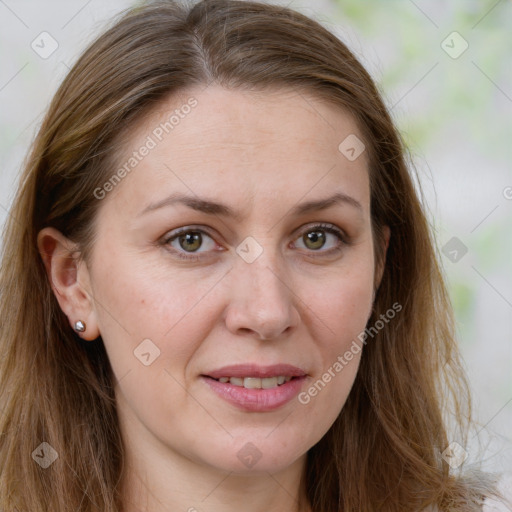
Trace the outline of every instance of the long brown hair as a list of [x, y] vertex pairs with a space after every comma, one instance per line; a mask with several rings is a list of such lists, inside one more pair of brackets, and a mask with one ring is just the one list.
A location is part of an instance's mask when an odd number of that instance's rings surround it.
[[[115, 383], [103, 342], [84, 343], [71, 329], [52, 292], [35, 240], [44, 226], [53, 226], [79, 245], [80, 255], [86, 262], [94, 243], [94, 220], [100, 203], [93, 192], [108, 180], [119, 152], [121, 134], [133, 128], [142, 116], [171, 93], [196, 85], [216, 83], [225, 87], [261, 90], [283, 87], [308, 92], [351, 113], [360, 127], [369, 156], [372, 226], [378, 262], [382, 256], [382, 225], [389, 225], [392, 233], [384, 272], [368, 325], [372, 325], [397, 301], [403, 310], [366, 345], [349, 399], [327, 434], [309, 450], [303, 484], [313, 512], [419, 510], [428, 505], [437, 505], [440, 510], [478, 510], [484, 495], [492, 493], [492, 485], [474, 477], [454, 475], [441, 455], [453, 439], [464, 447], [471, 413], [468, 389], [454, 339], [454, 322], [432, 234], [408, 168], [403, 143], [370, 76], [343, 43], [320, 24], [290, 9], [248, 1], [206, 0], [187, 7], [169, 0], [149, 3], [129, 10], [88, 48], [73, 67], [53, 99], [27, 159], [4, 235], [0, 281], [0, 401], [2, 407], [0, 425], [0, 509], [7, 511], [83, 511], [120, 512], [123, 502], [118, 491], [124, 458], [113, 390]], [[34, 462], [32, 453], [43, 442], [47, 442], [59, 456], [47, 470]], [[459, 428], [454, 438], [448, 436], [443, 412], [448, 411]]]

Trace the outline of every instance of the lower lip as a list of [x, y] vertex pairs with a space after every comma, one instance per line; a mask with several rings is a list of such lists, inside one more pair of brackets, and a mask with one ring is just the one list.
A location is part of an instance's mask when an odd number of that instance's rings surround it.
[[299, 393], [305, 379], [305, 377], [301, 377], [295, 378], [277, 387], [268, 389], [250, 389], [240, 386], [236, 386], [229, 383], [222, 383], [209, 377], [201, 376], [202, 379], [216, 394], [230, 403], [246, 411], [257, 412], [263, 412], [275, 410], [289, 402]]

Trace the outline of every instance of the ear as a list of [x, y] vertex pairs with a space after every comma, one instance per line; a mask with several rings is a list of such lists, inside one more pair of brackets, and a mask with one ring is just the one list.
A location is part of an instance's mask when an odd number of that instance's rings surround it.
[[62, 310], [66, 315], [73, 330], [76, 321], [81, 320], [86, 324], [86, 332], [78, 333], [84, 340], [94, 340], [100, 335], [90, 286], [90, 276], [85, 262], [78, 260], [79, 252], [76, 245], [54, 228], [47, 227], [40, 231], [37, 238], [38, 249], [44, 263], [50, 283], [52, 289]]
[[379, 287], [382, 279], [385, 267], [386, 260], [387, 250], [389, 246], [390, 234], [391, 234], [389, 226], [385, 225], [386, 226], [382, 226], [383, 244], [384, 245], [383, 250], [382, 260], [376, 268], [374, 285], [375, 293]]

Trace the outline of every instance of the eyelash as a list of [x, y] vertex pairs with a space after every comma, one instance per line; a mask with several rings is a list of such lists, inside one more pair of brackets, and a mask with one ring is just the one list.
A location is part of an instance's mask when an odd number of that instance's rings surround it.
[[[312, 253], [317, 252], [321, 253], [321, 255], [312, 254], [308, 256], [314, 258], [329, 256], [336, 254], [345, 248], [343, 246], [350, 246], [352, 243], [351, 239], [338, 228], [335, 225], [326, 223], [320, 223], [309, 227], [300, 233], [297, 238], [299, 238], [310, 232], [319, 231], [323, 231], [335, 235], [338, 239], [340, 243], [338, 246], [327, 251], [318, 250], [318, 251], [311, 250]], [[173, 232], [171, 236], [166, 236], [161, 240], [161, 244], [168, 247], [170, 243], [182, 235], [190, 233], [198, 233], [205, 234], [213, 239], [213, 235], [202, 229], [197, 229], [189, 226], [185, 228], [180, 228]], [[173, 248], [172, 253], [178, 256], [180, 259], [193, 262], [204, 258], [203, 253], [197, 253], [200, 255], [178, 251]]]

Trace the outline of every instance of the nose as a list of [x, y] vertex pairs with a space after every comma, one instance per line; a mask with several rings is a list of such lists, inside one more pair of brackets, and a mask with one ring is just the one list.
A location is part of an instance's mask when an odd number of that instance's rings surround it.
[[230, 272], [231, 280], [229, 288], [230, 292], [230, 300], [226, 311], [225, 320], [227, 328], [233, 333], [237, 335], [252, 333], [262, 340], [272, 340], [291, 333], [300, 321], [300, 315], [296, 305], [301, 301], [293, 290], [291, 284], [284, 273], [275, 265], [270, 265], [268, 260], [262, 256], [250, 264], [239, 260], [234, 269]]

